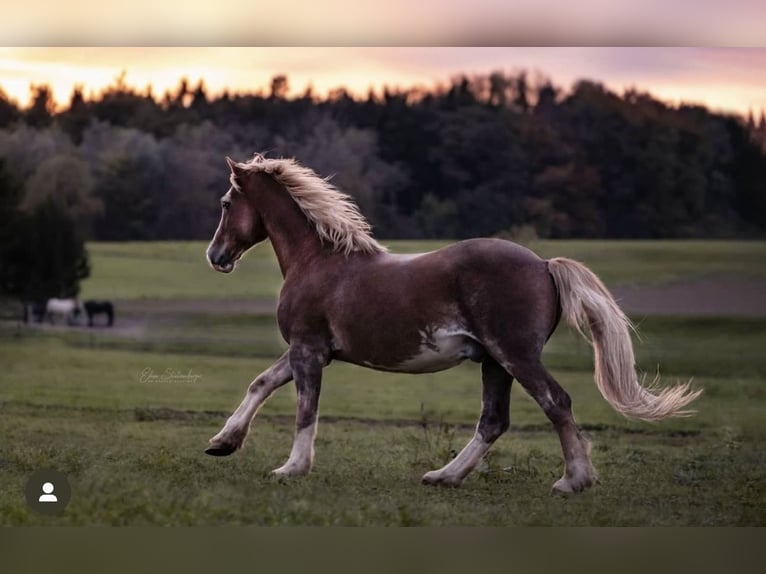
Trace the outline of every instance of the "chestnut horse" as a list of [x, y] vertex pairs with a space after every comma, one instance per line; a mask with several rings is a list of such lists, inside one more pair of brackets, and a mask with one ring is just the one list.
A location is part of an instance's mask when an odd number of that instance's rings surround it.
[[482, 409], [473, 438], [449, 464], [423, 475], [423, 483], [456, 486], [475, 468], [492, 444], [509, 428], [510, 388], [516, 378], [547, 415], [559, 436], [565, 461], [564, 475], [552, 487], [561, 492], [581, 491], [595, 483], [595, 472], [591, 463], [589, 442], [581, 435], [573, 417], [570, 397], [541, 363], [542, 348], [562, 318], [591, 340], [595, 353], [595, 381], [603, 397], [623, 416], [650, 421], [691, 414], [684, 408], [700, 394], [686, 384], [659, 390], [655, 385], [643, 386], [636, 375], [629, 321], [598, 277], [583, 264], [562, 257], [544, 260], [522, 246], [500, 239], [468, 239], [426, 254], [392, 255], [370, 235], [370, 227], [350, 198], [295, 160], [256, 157], [243, 164], [228, 159], [231, 187], [221, 199], [222, 217], [206, 254], [213, 269], [229, 274], [245, 251], [268, 237], [274, 248], [284, 280], [277, 311], [278, 326], [290, 349], [250, 384], [243, 400], [204, 452], [218, 456], [229, 455], [241, 447], [257, 410], [276, 389], [294, 379], [297, 392], [297, 410], [294, 442], [287, 462], [272, 472], [278, 475], [304, 475], [312, 469], [322, 371], [334, 359], [379, 370], [412, 373], [435, 372], [453, 367], [466, 359], [481, 363]]

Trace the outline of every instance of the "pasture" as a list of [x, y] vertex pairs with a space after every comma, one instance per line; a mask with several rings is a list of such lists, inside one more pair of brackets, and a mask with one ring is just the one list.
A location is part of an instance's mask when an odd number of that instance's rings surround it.
[[[269, 245], [256, 247], [229, 277], [213, 272], [204, 261], [204, 243], [90, 244], [93, 274], [83, 285], [82, 298], [116, 299], [116, 328], [25, 327], [6, 320], [0, 328], [0, 468], [0, 524], [7, 525], [640, 525], [763, 525], [766, 521], [766, 387], [766, 319], [744, 317], [635, 316], [642, 341], [635, 339], [639, 365], [652, 376], [658, 364], [667, 383], [691, 378], [706, 391], [696, 405], [698, 416], [652, 424], [627, 421], [612, 411], [594, 386], [590, 348], [562, 324], [546, 349], [545, 362], [573, 399], [575, 416], [593, 442], [593, 458], [601, 483], [579, 496], [550, 495], [550, 487], [564, 469], [558, 439], [541, 411], [516, 383], [512, 389], [511, 430], [496, 443], [480, 467], [458, 490], [420, 486], [421, 474], [445, 463], [470, 437], [480, 409], [479, 366], [468, 363], [447, 372], [425, 375], [386, 374], [334, 362], [324, 373], [315, 469], [308, 477], [278, 481], [267, 474], [285, 461], [292, 443], [293, 386], [283, 388], [261, 409], [243, 450], [227, 458], [207, 457], [202, 451], [240, 399], [248, 383], [284, 349], [272, 315], [281, 278]], [[540, 242], [530, 246], [542, 256], [563, 255], [583, 260], [611, 286], [660, 284], [704, 277], [765, 277], [766, 244], [759, 242]], [[40, 467], [53, 467], [68, 475], [74, 495], [63, 516], [41, 516], [28, 511], [22, 493], [26, 477]], [[395, 251], [425, 251], [439, 245], [431, 242], [387, 242]]]
[[[82, 286], [81, 298], [189, 300], [204, 299], [273, 298], [279, 291], [281, 278], [275, 256], [267, 242], [245, 254], [235, 274], [227, 276], [211, 272], [205, 259], [206, 242], [167, 242], [92, 243], [88, 247], [94, 273]], [[542, 257], [566, 256], [586, 262], [608, 285], [651, 284], [715, 275], [729, 274], [766, 277], [766, 243], [751, 241], [561, 241], [538, 240], [527, 245]], [[383, 241], [394, 252], [416, 253], [432, 250], [447, 244], [443, 241]]]

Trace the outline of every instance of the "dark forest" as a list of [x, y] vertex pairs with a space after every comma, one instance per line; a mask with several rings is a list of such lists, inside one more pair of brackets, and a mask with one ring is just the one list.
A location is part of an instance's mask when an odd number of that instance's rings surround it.
[[300, 97], [288, 97], [288, 77], [278, 76], [259, 93], [208, 95], [203, 83], [182, 80], [175, 91], [160, 96], [127, 86], [121, 77], [103, 92], [87, 97], [77, 88], [66, 106], [56, 111], [48, 86], [32, 86], [32, 105], [23, 109], [0, 92], [0, 180], [17, 194], [20, 211], [51, 202], [66, 211], [87, 240], [209, 239], [218, 221], [218, 197], [228, 189], [226, 154], [244, 162], [255, 152], [298, 158], [354, 197], [372, 223], [376, 235], [383, 238], [460, 238], [480, 236], [567, 238], [685, 238], [762, 237], [766, 226], [766, 120], [715, 113], [701, 106], [670, 106], [638, 90], [617, 94], [592, 81], [580, 81], [567, 91], [524, 72], [459, 77], [434, 89], [387, 89], [383, 94], [353, 97], [342, 87], [319, 99], [308, 89]]

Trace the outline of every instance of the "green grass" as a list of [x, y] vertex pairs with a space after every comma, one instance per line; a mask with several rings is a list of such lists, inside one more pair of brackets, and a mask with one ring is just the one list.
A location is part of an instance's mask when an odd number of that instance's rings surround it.
[[[137, 321], [142, 327], [134, 333], [122, 333], [107, 329], [68, 329], [33, 331], [32, 336], [51, 338], [71, 346], [93, 350], [119, 350], [144, 351], [156, 354], [168, 353], [198, 356], [259, 358], [272, 361], [288, 347], [280, 336], [274, 315], [193, 312], [183, 313], [158, 313], [146, 315], [121, 313], [120, 322]], [[766, 341], [766, 320], [742, 318], [654, 317], [636, 317], [638, 335], [634, 337], [636, 355], [641, 369], [653, 375], [659, 367], [660, 374], [673, 377], [726, 376], [766, 377], [766, 355], [762, 352]], [[553, 369], [590, 371], [593, 363], [592, 352], [587, 342], [562, 323], [544, 349], [545, 362]], [[31, 334], [21, 326], [0, 327], [0, 333], [26, 340]]]
[[274, 297], [279, 291], [281, 276], [270, 246], [268, 242], [245, 255], [236, 272], [227, 276], [210, 269], [205, 257], [206, 242], [126, 242], [122, 243], [89, 243], [88, 248], [94, 275], [82, 283], [81, 298], [134, 299], [179, 299], [261, 297]]
[[623, 241], [580, 240], [576, 241], [535, 241], [528, 246], [544, 258], [564, 256], [586, 262], [608, 285], [661, 283], [715, 275], [732, 274], [762, 277], [766, 275], [766, 241], [724, 241], [668, 240]]
[[[214, 272], [205, 261], [206, 242], [146, 242], [142, 243], [92, 243], [88, 245], [94, 274], [82, 284], [81, 298], [136, 299], [226, 299], [277, 296], [282, 278], [272, 250], [268, 243], [256, 247], [247, 253], [234, 273], [227, 275]], [[727, 273], [766, 276], [766, 241], [535, 241], [528, 246], [543, 257], [568, 256], [585, 262], [610, 285], [633, 283], [657, 283]], [[431, 241], [390, 241], [386, 244], [395, 252], [420, 252], [435, 249], [448, 243]]]
[[[140, 421], [123, 413], [84, 413], [76, 411], [52, 412], [18, 407], [3, 413], [4, 436], [13, 444], [24, 444], [34, 437], [35, 448], [4, 450], [3, 457], [13, 470], [4, 480], [0, 498], [0, 515], [4, 524], [139, 525], [372, 525], [571, 525], [762, 524], [764, 511], [762, 485], [763, 452], [735, 434], [706, 436], [636, 435], [610, 429], [590, 433], [596, 444], [593, 455], [602, 483], [584, 494], [572, 497], [551, 496], [547, 488], [559, 475], [560, 457], [555, 438], [548, 432], [521, 433], [499, 440], [489, 461], [458, 490], [434, 489], [418, 485], [422, 471], [444, 463], [450, 449], [467, 439], [471, 431], [435, 431], [429, 440], [418, 427], [382, 427], [350, 422], [320, 425], [315, 471], [306, 478], [284, 481], [271, 480], [266, 472], [283, 462], [289, 449], [291, 429], [287, 423], [263, 421], [257, 423], [245, 451], [223, 460], [204, 456], [199, 447], [218, 426], [213, 419]], [[65, 470], [73, 486], [73, 498], [64, 516], [52, 518], [31, 514], [18, 500], [25, 476], [43, 464]]]
[[[643, 360], [664, 356], [664, 366], [705, 389], [697, 417], [647, 424], [627, 421], [616, 415], [599, 395], [592, 380], [589, 349], [563, 329], [552, 341], [546, 361], [573, 399], [576, 416], [594, 442], [594, 460], [602, 482], [589, 492], [570, 498], [549, 495], [549, 487], [561, 471], [560, 446], [540, 410], [516, 384], [512, 394], [512, 429], [494, 447], [482, 466], [458, 491], [420, 487], [421, 474], [444, 463], [470, 436], [480, 405], [478, 366], [469, 363], [446, 372], [419, 376], [381, 373], [338, 363], [325, 370], [315, 472], [308, 477], [279, 483], [266, 473], [283, 462], [290, 449], [294, 396], [292, 385], [279, 391], [261, 411], [244, 450], [224, 460], [207, 457], [201, 451], [239, 401], [248, 382], [271, 360], [206, 353], [171, 353], [122, 347], [86, 347], [68, 336], [3, 333], [0, 360], [4, 366], [0, 379], [0, 458], [4, 471], [0, 491], [0, 524], [473, 524], [496, 525], [547, 524], [652, 525], [763, 524], [766, 511], [763, 488], [766, 391], [763, 386], [766, 321], [665, 319], [645, 320]], [[57, 467], [71, 478], [75, 495], [65, 514], [54, 519], [28, 512], [20, 495], [26, 476], [39, 467]], [[159, 374], [168, 369], [202, 376], [194, 382], [145, 383], [140, 376], [148, 368]], [[186, 321], [186, 330], [201, 329], [206, 323], [196, 316]], [[747, 333], [739, 345], [731, 341], [734, 333]], [[730, 355], [738, 347], [739, 361]]]
[[[283, 463], [290, 451], [295, 400], [292, 384], [280, 390], [260, 411], [244, 449], [229, 458], [211, 458], [201, 452], [240, 400], [248, 383], [285, 349], [270, 311], [282, 279], [268, 244], [250, 251], [234, 275], [213, 273], [204, 262], [204, 242], [168, 243], [89, 244], [94, 274], [84, 284], [81, 296], [118, 299], [118, 329], [25, 328], [12, 322], [0, 323], [0, 525], [216, 525], [220, 524], [301, 525], [766, 525], [766, 424], [766, 319], [635, 316], [642, 341], [635, 340], [639, 366], [653, 375], [658, 364], [665, 384], [688, 380], [705, 389], [695, 417], [648, 424], [623, 420], [600, 396], [593, 382], [592, 353], [586, 342], [562, 325], [546, 347], [544, 362], [572, 397], [576, 417], [594, 443], [593, 458], [601, 483], [577, 497], [549, 494], [563, 466], [558, 439], [538, 407], [516, 383], [512, 392], [511, 428], [459, 490], [433, 489], [418, 484], [423, 472], [442, 465], [470, 438], [480, 407], [479, 366], [469, 363], [445, 372], [420, 376], [382, 373], [334, 362], [324, 373], [315, 470], [306, 478], [276, 481], [267, 472]], [[544, 257], [561, 255], [583, 260], [610, 284], [653, 283], [724, 274], [764, 276], [766, 242], [663, 242], [539, 241], [530, 246]], [[28, 511], [22, 493], [27, 476], [42, 466], [66, 472], [73, 486], [73, 499], [63, 516], [47, 518]], [[194, 380], [148, 383], [141, 375], [147, 372], [193, 374]], [[390, 242], [393, 251], [424, 252], [443, 242]], [[238, 299], [253, 302], [240, 310]], [[172, 304], [190, 300], [183, 310]]]

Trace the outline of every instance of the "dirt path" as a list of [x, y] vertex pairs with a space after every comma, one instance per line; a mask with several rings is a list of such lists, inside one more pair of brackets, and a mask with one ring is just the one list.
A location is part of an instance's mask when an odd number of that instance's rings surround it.
[[[766, 317], [766, 278], [729, 276], [718, 276], [658, 285], [643, 285], [610, 287], [613, 293], [624, 310], [632, 314], [663, 315]], [[228, 313], [269, 314], [276, 312], [276, 301], [271, 299], [237, 299], [205, 300], [178, 300], [164, 301], [144, 300], [124, 301], [117, 303], [123, 312], [130, 314], [148, 313], [152, 314], [211, 313], [215, 312]]]
[[[610, 288], [622, 308], [631, 315], [721, 316], [766, 318], [766, 278], [750, 278], [731, 276], [720, 276], [652, 286], [621, 286]], [[188, 313], [271, 314], [276, 312], [276, 301], [272, 299], [231, 299], [217, 300], [204, 299], [200, 300], [131, 300], [115, 302], [117, 320], [113, 328], [102, 327], [103, 317], [98, 320], [99, 326], [91, 331], [83, 324], [72, 327], [66, 325], [30, 324], [32, 328], [68, 332], [75, 330], [83, 332], [104, 332], [119, 336], [140, 337], [144, 334], [150, 317], [173, 322], [178, 316]], [[5, 321], [10, 325], [17, 325], [19, 321]]]
[[253, 298], [251, 299], [216, 299], [162, 300], [126, 300], [116, 301], [115, 305], [124, 313], [131, 314], [172, 314], [195, 313], [213, 313], [217, 312], [227, 314], [241, 313], [246, 314], [272, 314], [276, 312], [277, 300], [269, 298]]
[[[658, 285], [617, 286], [610, 288], [623, 309], [630, 314], [642, 315], [766, 317], [766, 278], [729, 276], [718, 276]], [[118, 302], [124, 313], [135, 315], [151, 314], [211, 313], [215, 312], [228, 313], [269, 314], [276, 312], [276, 301], [271, 299], [240, 299], [210, 300], [206, 299], [165, 301], [141, 300]]]
[[654, 286], [615, 287], [611, 290], [623, 309], [630, 314], [661, 315], [712, 316], [766, 317], [766, 278], [748, 278], [732, 276], [720, 276], [722, 277], [704, 278]]

